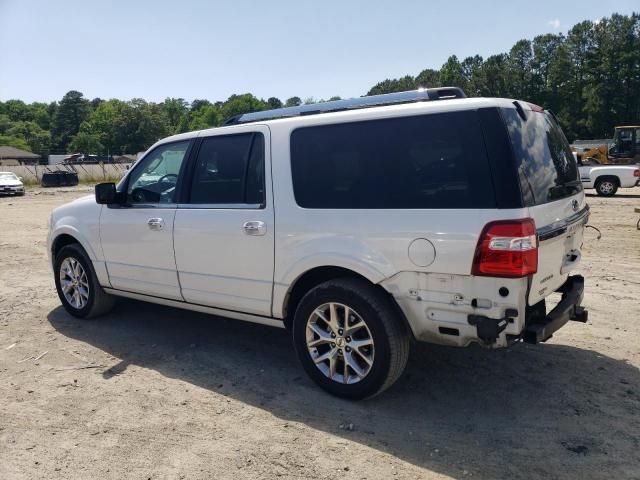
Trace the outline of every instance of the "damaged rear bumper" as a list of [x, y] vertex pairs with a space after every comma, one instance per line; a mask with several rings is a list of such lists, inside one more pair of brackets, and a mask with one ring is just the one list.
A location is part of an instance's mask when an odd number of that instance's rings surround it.
[[560, 301], [547, 315], [541, 318], [535, 318], [528, 321], [522, 334], [522, 339], [527, 343], [533, 344], [543, 342], [552, 337], [553, 333], [562, 327], [570, 320], [586, 322], [588, 318], [588, 311], [581, 306], [584, 295], [584, 277], [577, 275], [570, 276], [567, 280], [557, 291], [563, 295]]

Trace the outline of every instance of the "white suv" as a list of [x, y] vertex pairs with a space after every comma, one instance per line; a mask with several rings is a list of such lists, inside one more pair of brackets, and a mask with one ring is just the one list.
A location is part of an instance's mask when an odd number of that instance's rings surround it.
[[[491, 98], [466, 99], [459, 89], [445, 87], [239, 115], [220, 128], [178, 135], [159, 141], [133, 166], [119, 184], [96, 185], [96, 195], [72, 202], [53, 211], [48, 242], [59, 297], [69, 313], [82, 319], [108, 312], [116, 295], [290, 329], [299, 359], [312, 380], [333, 394], [354, 399], [371, 396], [391, 386], [405, 368], [411, 339], [460, 347], [476, 342], [491, 348], [504, 347], [516, 341], [543, 342], [569, 320], [586, 321], [587, 313], [580, 305], [584, 287], [583, 277], [568, 275], [580, 262], [583, 230], [589, 214], [573, 154], [552, 113], [525, 102]], [[562, 298], [551, 310], [544, 299], [556, 291]]]

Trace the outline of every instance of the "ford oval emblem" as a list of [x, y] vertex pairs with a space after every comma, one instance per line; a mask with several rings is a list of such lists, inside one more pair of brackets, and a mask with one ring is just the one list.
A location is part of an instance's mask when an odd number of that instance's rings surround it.
[[579, 208], [579, 204], [577, 200], [575, 200], [575, 199], [571, 201], [571, 207], [574, 212], [577, 212]]

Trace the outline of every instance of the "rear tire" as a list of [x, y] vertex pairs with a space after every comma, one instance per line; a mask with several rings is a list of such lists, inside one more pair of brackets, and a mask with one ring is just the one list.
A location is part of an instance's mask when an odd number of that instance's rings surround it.
[[618, 187], [617, 181], [613, 179], [609, 178], [605, 178], [603, 179], [598, 179], [595, 185], [595, 188], [598, 195], [606, 197], [610, 197], [614, 195], [617, 191]]
[[56, 289], [63, 306], [74, 317], [87, 319], [108, 313], [112, 308], [115, 301], [114, 297], [104, 292], [98, 281], [91, 261], [82, 247], [78, 243], [63, 246], [55, 256], [54, 265], [54, 274]]
[[295, 312], [293, 324], [293, 339], [296, 352], [307, 374], [321, 387], [333, 395], [350, 399], [360, 399], [374, 396], [389, 388], [401, 375], [406, 365], [409, 353], [410, 337], [408, 329], [389, 299], [381, 292], [364, 280], [355, 278], [343, 278], [325, 282], [312, 289], [301, 300]]

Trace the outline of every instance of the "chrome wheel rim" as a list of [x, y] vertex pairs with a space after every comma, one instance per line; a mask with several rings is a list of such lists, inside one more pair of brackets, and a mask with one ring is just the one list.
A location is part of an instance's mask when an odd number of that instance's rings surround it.
[[609, 193], [613, 192], [614, 188], [614, 186], [612, 182], [605, 182], [607, 181], [600, 183], [600, 190], [604, 193]]
[[73, 308], [80, 309], [87, 305], [89, 296], [89, 286], [87, 273], [79, 261], [72, 257], [67, 257], [61, 263], [59, 272], [60, 286], [65, 299]]
[[317, 368], [328, 378], [338, 383], [353, 384], [362, 381], [369, 373], [373, 365], [375, 356], [375, 348], [372, 335], [365, 321], [357, 312], [347, 305], [333, 302], [329, 302], [319, 306], [312, 312], [307, 321], [306, 328], [306, 343], [309, 355]]

